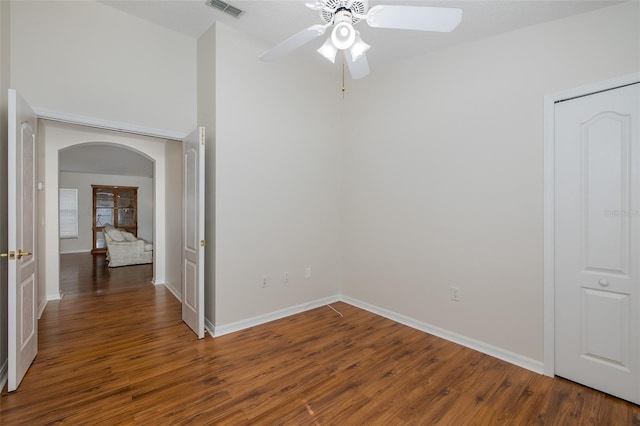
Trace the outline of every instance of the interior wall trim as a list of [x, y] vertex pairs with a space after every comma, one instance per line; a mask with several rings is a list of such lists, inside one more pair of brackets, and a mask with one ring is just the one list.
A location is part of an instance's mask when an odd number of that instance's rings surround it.
[[235, 332], [283, 318], [339, 301], [340, 297], [336, 295], [306, 303], [282, 309], [269, 313], [227, 324], [215, 327], [212, 337], [218, 337]]
[[215, 337], [215, 327], [213, 323], [207, 318], [205, 316], [205, 330], [211, 337]]
[[493, 357], [529, 370], [539, 374], [543, 374], [543, 363], [538, 361], [468, 337], [458, 334], [386, 309], [346, 296], [341, 296], [341, 301], [415, 329], [441, 338], [477, 351]]
[[152, 283], [155, 285], [164, 285], [173, 295], [179, 302], [182, 302], [181, 291], [180, 291], [170, 282], [167, 281], [163, 283]]
[[37, 107], [32, 107], [38, 117], [42, 119], [92, 127], [101, 129], [117, 131], [139, 135], [179, 141], [181, 141], [188, 135], [185, 133], [168, 130], [152, 128], [133, 124], [113, 121], [70, 113], [51, 110]]
[[41, 317], [45, 309], [48, 302], [48, 298], [46, 298], [40, 302], [38, 307], [37, 316], [38, 321]]
[[64, 251], [60, 251], [60, 255], [69, 254], [87, 253], [91, 253], [91, 250], [88, 250], [85, 249], [81, 250], [76, 250]]
[[218, 337], [283, 318], [339, 301], [343, 302], [415, 329], [444, 339], [529, 370], [539, 374], [543, 374], [543, 362], [529, 358], [483, 342], [464, 336], [380, 307], [343, 295], [336, 295], [306, 303], [224, 325], [215, 327], [209, 320], [205, 319], [206, 327], [212, 337]]

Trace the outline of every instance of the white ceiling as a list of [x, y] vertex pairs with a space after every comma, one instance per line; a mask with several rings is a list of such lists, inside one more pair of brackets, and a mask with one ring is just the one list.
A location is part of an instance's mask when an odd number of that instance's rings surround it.
[[[363, 22], [357, 24], [363, 39], [372, 46], [367, 54], [372, 70], [386, 62], [421, 55], [431, 51], [476, 40], [516, 29], [581, 13], [619, 3], [613, 0], [537, 0], [533, 1], [523, 0], [472, 0], [462, 1], [370, 0], [370, 6], [378, 4], [394, 4], [424, 6], [457, 7], [463, 10], [462, 24], [451, 33], [441, 33], [379, 29], [373, 29]], [[302, 29], [321, 22], [318, 13], [305, 7], [304, 3], [312, 0], [227, 0], [230, 4], [245, 11], [239, 18], [234, 18], [206, 5], [204, 0], [104, 0], [103, 3], [130, 14], [174, 30], [196, 39], [215, 21], [220, 21], [264, 41], [269, 47], [276, 44]], [[315, 52], [327, 37], [322, 37], [297, 50], [296, 55], [328, 66], [339, 67], [328, 62]]]
[[[581, 13], [619, 3], [614, 0], [489, 0], [444, 1], [388, 0], [369, 0], [371, 6], [378, 4], [394, 4], [424, 6], [457, 7], [463, 10], [462, 24], [451, 33], [442, 33], [380, 29], [373, 29], [363, 22], [357, 24], [363, 39], [372, 46], [367, 55], [372, 71], [386, 63], [424, 54], [431, 51], [469, 42], [516, 29]], [[302, 29], [321, 22], [318, 13], [307, 8], [304, 3], [313, 0], [226, 0], [232, 5], [245, 11], [239, 18], [234, 18], [206, 5], [204, 0], [104, 0], [99, 2], [196, 39], [217, 20], [264, 41], [267, 48], [276, 44]], [[60, 154], [60, 170], [75, 172], [153, 177], [153, 163], [141, 155], [125, 149], [103, 144], [94, 144], [75, 147]], [[322, 37], [297, 50], [294, 54], [325, 67], [340, 67], [330, 63], [315, 52], [327, 37]]]
[[61, 151], [59, 157], [59, 167], [61, 172], [71, 172], [114, 175], [129, 176], [153, 177], [153, 161], [141, 154], [132, 150], [115, 145], [96, 143], [73, 146], [72, 147]]

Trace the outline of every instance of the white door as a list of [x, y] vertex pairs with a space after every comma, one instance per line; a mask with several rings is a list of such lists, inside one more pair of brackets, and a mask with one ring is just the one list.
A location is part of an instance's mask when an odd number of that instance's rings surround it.
[[204, 127], [200, 127], [186, 138], [183, 142], [183, 207], [182, 242], [183, 246], [182, 255], [182, 319], [200, 338], [204, 338], [204, 250], [206, 245], [204, 231], [204, 175], [205, 131]]
[[36, 190], [37, 153], [36, 138], [37, 120], [35, 114], [26, 102], [13, 90], [9, 90], [8, 121], [8, 278], [8, 391], [15, 391], [36, 355], [38, 347], [37, 334], [37, 292], [36, 231], [37, 203]]
[[640, 403], [640, 294], [639, 290], [640, 218], [640, 83], [558, 103], [555, 107], [555, 165], [555, 374], [633, 402]]

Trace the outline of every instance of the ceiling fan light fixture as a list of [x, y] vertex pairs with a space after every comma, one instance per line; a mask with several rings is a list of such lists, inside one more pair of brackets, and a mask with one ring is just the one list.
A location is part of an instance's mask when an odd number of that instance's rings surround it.
[[347, 49], [351, 47], [355, 41], [355, 31], [353, 27], [350, 23], [346, 22], [340, 22], [334, 26], [334, 28], [331, 34], [331, 40], [334, 46], [338, 49], [343, 50]]
[[356, 35], [355, 40], [349, 51], [354, 62], [370, 49], [371, 46], [369, 45], [361, 39], [359, 32], [356, 31]]
[[352, 15], [348, 10], [340, 10], [335, 14], [334, 21], [334, 27], [331, 33], [331, 39], [335, 48], [342, 50], [349, 49], [355, 41], [356, 36], [356, 32], [352, 24], [353, 20]]
[[337, 54], [338, 49], [334, 45], [331, 38], [327, 38], [327, 39], [324, 43], [317, 51], [319, 53], [328, 60], [333, 63], [335, 63], [335, 59]]
[[[315, 39], [323, 36], [328, 28], [333, 27], [329, 37], [317, 51], [328, 60], [334, 64], [339, 50], [344, 52], [345, 62], [349, 67], [352, 78], [356, 79], [364, 77], [370, 73], [366, 52], [370, 49], [370, 45], [364, 42], [354, 27], [359, 22], [366, 22], [369, 27], [421, 31], [450, 32], [460, 24], [463, 12], [460, 8], [401, 5], [376, 5], [370, 8], [368, 0], [304, 0], [307, 7], [318, 12], [324, 24], [313, 25], [291, 36], [258, 57], [263, 61], [268, 62], [273, 61], [286, 54], [290, 53]], [[222, 2], [225, 0], [204, 0], [213, 3]]]

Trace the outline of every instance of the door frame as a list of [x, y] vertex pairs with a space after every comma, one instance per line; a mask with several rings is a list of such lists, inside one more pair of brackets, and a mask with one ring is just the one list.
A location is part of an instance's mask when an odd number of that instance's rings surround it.
[[555, 228], [554, 222], [555, 202], [555, 103], [560, 102], [640, 82], [640, 72], [627, 75], [557, 93], [544, 96], [544, 236], [543, 240], [544, 286], [543, 341], [544, 345], [543, 354], [543, 363], [544, 375], [552, 377], [555, 375], [555, 264], [554, 242]]
[[[158, 173], [165, 169], [164, 154], [155, 154], [153, 150], [136, 148], [120, 142], [119, 139], [130, 137], [134, 139], [138, 136], [178, 141], [174, 138], [184, 134], [157, 129], [146, 128], [123, 123], [118, 123], [89, 117], [63, 113], [58, 113], [34, 107], [39, 123], [39, 127], [43, 125], [40, 119], [52, 123], [61, 123], [76, 126], [79, 132], [99, 132], [105, 130], [120, 135], [100, 142], [124, 146], [150, 158], [154, 163], [154, 224], [153, 229], [154, 239], [156, 244], [154, 256], [154, 285], [167, 284], [165, 271], [156, 271], [156, 262], [165, 264], [166, 244], [159, 244], [157, 238], [158, 232], [164, 232], [165, 221], [163, 209], [158, 209], [156, 205], [163, 205], [166, 194], [157, 192], [158, 179], [164, 181], [166, 172]], [[48, 253], [47, 258], [55, 259], [43, 267], [42, 274], [48, 276], [45, 283], [45, 295], [38, 309], [38, 314], [42, 313], [48, 301], [61, 299], [59, 276], [59, 263], [60, 257], [59, 244], [55, 242], [49, 251], [45, 242], [44, 251]], [[52, 164], [45, 163], [43, 171], [45, 181], [49, 190], [55, 192], [55, 200], [57, 200], [59, 165], [58, 158], [59, 150], [73, 146], [92, 142], [93, 140], [74, 140], [54, 145], [47, 145], [47, 149], [56, 150], [54, 155], [52, 150]], [[45, 240], [58, 241], [58, 225], [53, 228], [45, 227], [43, 234]], [[44, 210], [46, 217], [50, 214], [46, 206], [54, 203], [45, 195]], [[57, 216], [58, 212], [52, 212]], [[171, 288], [167, 287], [175, 294]]]

